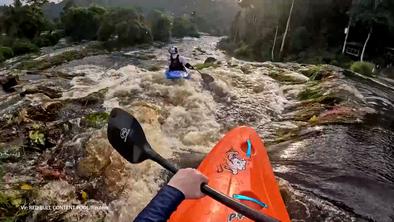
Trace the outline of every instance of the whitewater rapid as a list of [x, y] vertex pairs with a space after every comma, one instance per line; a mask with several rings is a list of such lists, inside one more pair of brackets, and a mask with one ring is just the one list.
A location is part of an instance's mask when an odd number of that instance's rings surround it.
[[[346, 183], [352, 180], [342, 176], [343, 166], [339, 164], [350, 162], [349, 148], [361, 147], [360, 157], [364, 156], [370, 146], [349, 139], [347, 127], [306, 126], [308, 122], [297, 121], [291, 118], [295, 114], [291, 110], [300, 104], [298, 96], [305, 88], [309, 78], [297, 72], [302, 68], [300, 64], [281, 64], [249, 62], [232, 58], [216, 48], [221, 37], [203, 36], [199, 38], [187, 38], [167, 44], [155, 43], [151, 46], [137, 47], [115, 52], [91, 56], [69, 62], [57, 67], [52, 70], [73, 77], [63, 92], [60, 101], [76, 100], [98, 92], [102, 94], [104, 112], [110, 112], [114, 107], [119, 107], [133, 114], [140, 122], [152, 147], [163, 156], [183, 167], [196, 167], [202, 159], [225, 133], [235, 126], [245, 125], [254, 127], [267, 144], [276, 140], [281, 136], [277, 132], [296, 130], [303, 125], [308, 129], [300, 133], [303, 137], [296, 141], [267, 147], [274, 171], [278, 178], [282, 193], [293, 221], [356, 221], [363, 220], [371, 215], [376, 216], [372, 211], [366, 216], [358, 217], [366, 207], [357, 203], [359, 197], [342, 199], [342, 193], [331, 195], [337, 188], [338, 180], [325, 182], [321, 179], [344, 178], [344, 194], [358, 188], [353, 184]], [[170, 175], [153, 161], [146, 161], [137, 165], [132, 165], [123, 160], [109, 144], [104, 129], [90, 130], [85, 134], [78, 135], [66, 142], [63, 149], [67, 151], [67, 147], [77, 148], [85, 153], [75, 164], [78, 171], [88, 175], [100, 172], [104, 179], [100, 186], [92, 189], [99, 194], [88, 203], [108, 206], [108, 210], [95, 212], [70, 211], [63, 218], [71, 220], [94, 221], [104, 215], [105, 221], [127, 222], [133, 220], [168, 179]], [[206, 83], [197, 72], [191, 70], [192, 80], [166, 80], [164, 74], [167, 63], [168, 54], [167, 50], [170, 45], [176, 45], [183, 56], [193, 65], [203, 63], [209, 56], [217, 59], [216, 66], [201, 70], [214, 78], [214, 82]], [[65, 182], [51, 182], [46, 185], [49, 190], [73, 193], [75, 188]], [[353, 85], [345, 82], [338, 85], [346, 92], [364, 103], [365, 98]], [[284, 83], [270, 77], [276, 72], [291, 77], [294, 82]], [[375, 198], [379, 201], [392, 201], [377, 194]], [[44, 102], [41, 97], [36, 96], [32, 99], [38, 104]], [[381, 143], [384, 148], [391, 140], [384, 137]], [[340, 150], [336, 149], [340, 143], [348, 144]], [[389, 212], [389, 208], [382, 208], [381, 213]], [[353, 169], [360, 169], [360, 165], [355, 165]], [[79, 145], [87, 142], [86, 147]], [[390, 218], [388, 213], [384, 218]]]

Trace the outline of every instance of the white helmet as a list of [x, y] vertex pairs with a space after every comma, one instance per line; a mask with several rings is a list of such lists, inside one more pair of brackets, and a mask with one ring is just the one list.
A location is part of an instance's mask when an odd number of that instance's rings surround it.
[[178, 50], [177, 47], [173, 46], [169, 48], [168, 52], [173, 55], [174, 54], [178, 54]]

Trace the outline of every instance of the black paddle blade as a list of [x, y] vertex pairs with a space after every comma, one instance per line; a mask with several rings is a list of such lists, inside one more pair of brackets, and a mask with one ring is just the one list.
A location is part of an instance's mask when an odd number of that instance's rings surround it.
[[107, 132], [108, 139], [112, 146], [127, 160], [132, 163], [139, 163], [152, 157], [149, 155], [151, 148], [149, 144], [146, 139], [145, 135], [141, 126], [137, 120], [127, 112], [122, 110], [118, 108], [114, 108], [111, 112]]
[[201, 73], [201, 76], [203, 80], [206, 84], [208, 84], [212, 82], [214, 82], [214, 78], [208, 74], [204, 73]]
[[207, 84], [211, 84], [209, 83], [214, 82], [214, 78], [210, 75], [205, 73], [203, 73], [198, 70], [196, 70], [201, 76], [203, 80], [204, 83]]

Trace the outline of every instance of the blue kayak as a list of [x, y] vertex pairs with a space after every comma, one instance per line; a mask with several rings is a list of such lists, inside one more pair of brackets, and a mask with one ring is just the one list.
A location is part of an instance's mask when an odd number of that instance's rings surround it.
[[188, 72], [184, 71], [168, 71], [168, 69], [165, 73], [167, 79], [182, 79], [182, 78], [186, 79], [190, 79], [190, 74]]

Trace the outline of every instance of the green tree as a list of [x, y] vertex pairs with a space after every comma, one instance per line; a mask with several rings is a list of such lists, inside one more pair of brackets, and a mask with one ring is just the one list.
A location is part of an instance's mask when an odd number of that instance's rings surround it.
[[67, 36], [70, 36], [74, 40], [78, 41], [85, 40], [93, 40], [97, 38], [97, 34], [106, 11], [105, 9], [97, 6], [93, 6], [88, 8], [75, 7], [71, 8], [65, 12], [61, 19], [64, 25], [65, 32]]
[[295, 53], [297, 53], [304, 50], [309, 47], [310, 41], [311, 43], [311, 38], [310, 34], [306, 28], [307, 27], [302, 26], [301, 27], [297, 27], [292, 34], [290, 38], [291, 51]]
[[149, 17], [149, 21], [152, 32], [152, 33], [154, 40], [159, 41], [167, 41], [170, 39], [171, 35], [171, 28], [172, 26], [171, 17], [158, 10], [155, 10], [150, 13]]
[[152, 41], [152, 35], [150, 30], [145, 23], [144, 17], [133, 8], [117, 8], [109, 10], [104, 16], [98, 30], [98, 39], [102, 41], [106, 41], [112, 39], [116, 40], [117, 44], [122, 45], [131, 45], [148, 42]]
[[109, 22], [111, 21], [104, 20], [101, 24], [99, 29], [98, 32], [97, 37], [98, 35], [98, 40], [103, 41], [108, 41], [114, 33], [115, 31], [115, 27]]
[[195, 37], [199, 37], [199, 34], [197, 29], [195, 25], [190, 20], [190, 19], [185, 16], [181, 16], [183, 17], [178, 17], [174, 18], [172, 30], [172, 33], [174, 37], [183, 37], [188, 36]]
[[138, 21], [134, 21], [130, 23], [124, 22], [122, 22], [116, 26], [116, 32], [118, 36], [118, 40], [120, 44], [125, 45], [131, 45], [149, 42], [152, 41], [152, 36], [150, 30], [143, 24]]
[[393, 11], [387, 6], [390, 6], [389, 0], [383, 1], [385, 0], [359, 0], [353, 6], [351, 10], [351, 15], [355, 20], [355, 22], [364, 27], [368, 27], [368, 32], [367, 37], [363, 45], [363, 49], [360, 57], [360, 61], [364, 61], [365, 54], [368, 44], [375, 29], [382, 27], [387, 27], [392, 29], [394, 21], [393, 18]]
[[1, 23], [2, 29], [8, 36], [12, 37], [25, 38], [32, 39], [38, 36], [42, 31], [47, 30], [51, 28], [51, 24], [44, 16], [41, 10], [28, 5], [22, 5], [20, 1], [15, 1], [13, 6], [11, 6], [4, 10]]
[[72, 0], [68, 0], [65, 4], [63, 8], [64, 13], [66, 11], [67, 11], [73, 7], [75, 7], [76, 6], [74, 1]]

